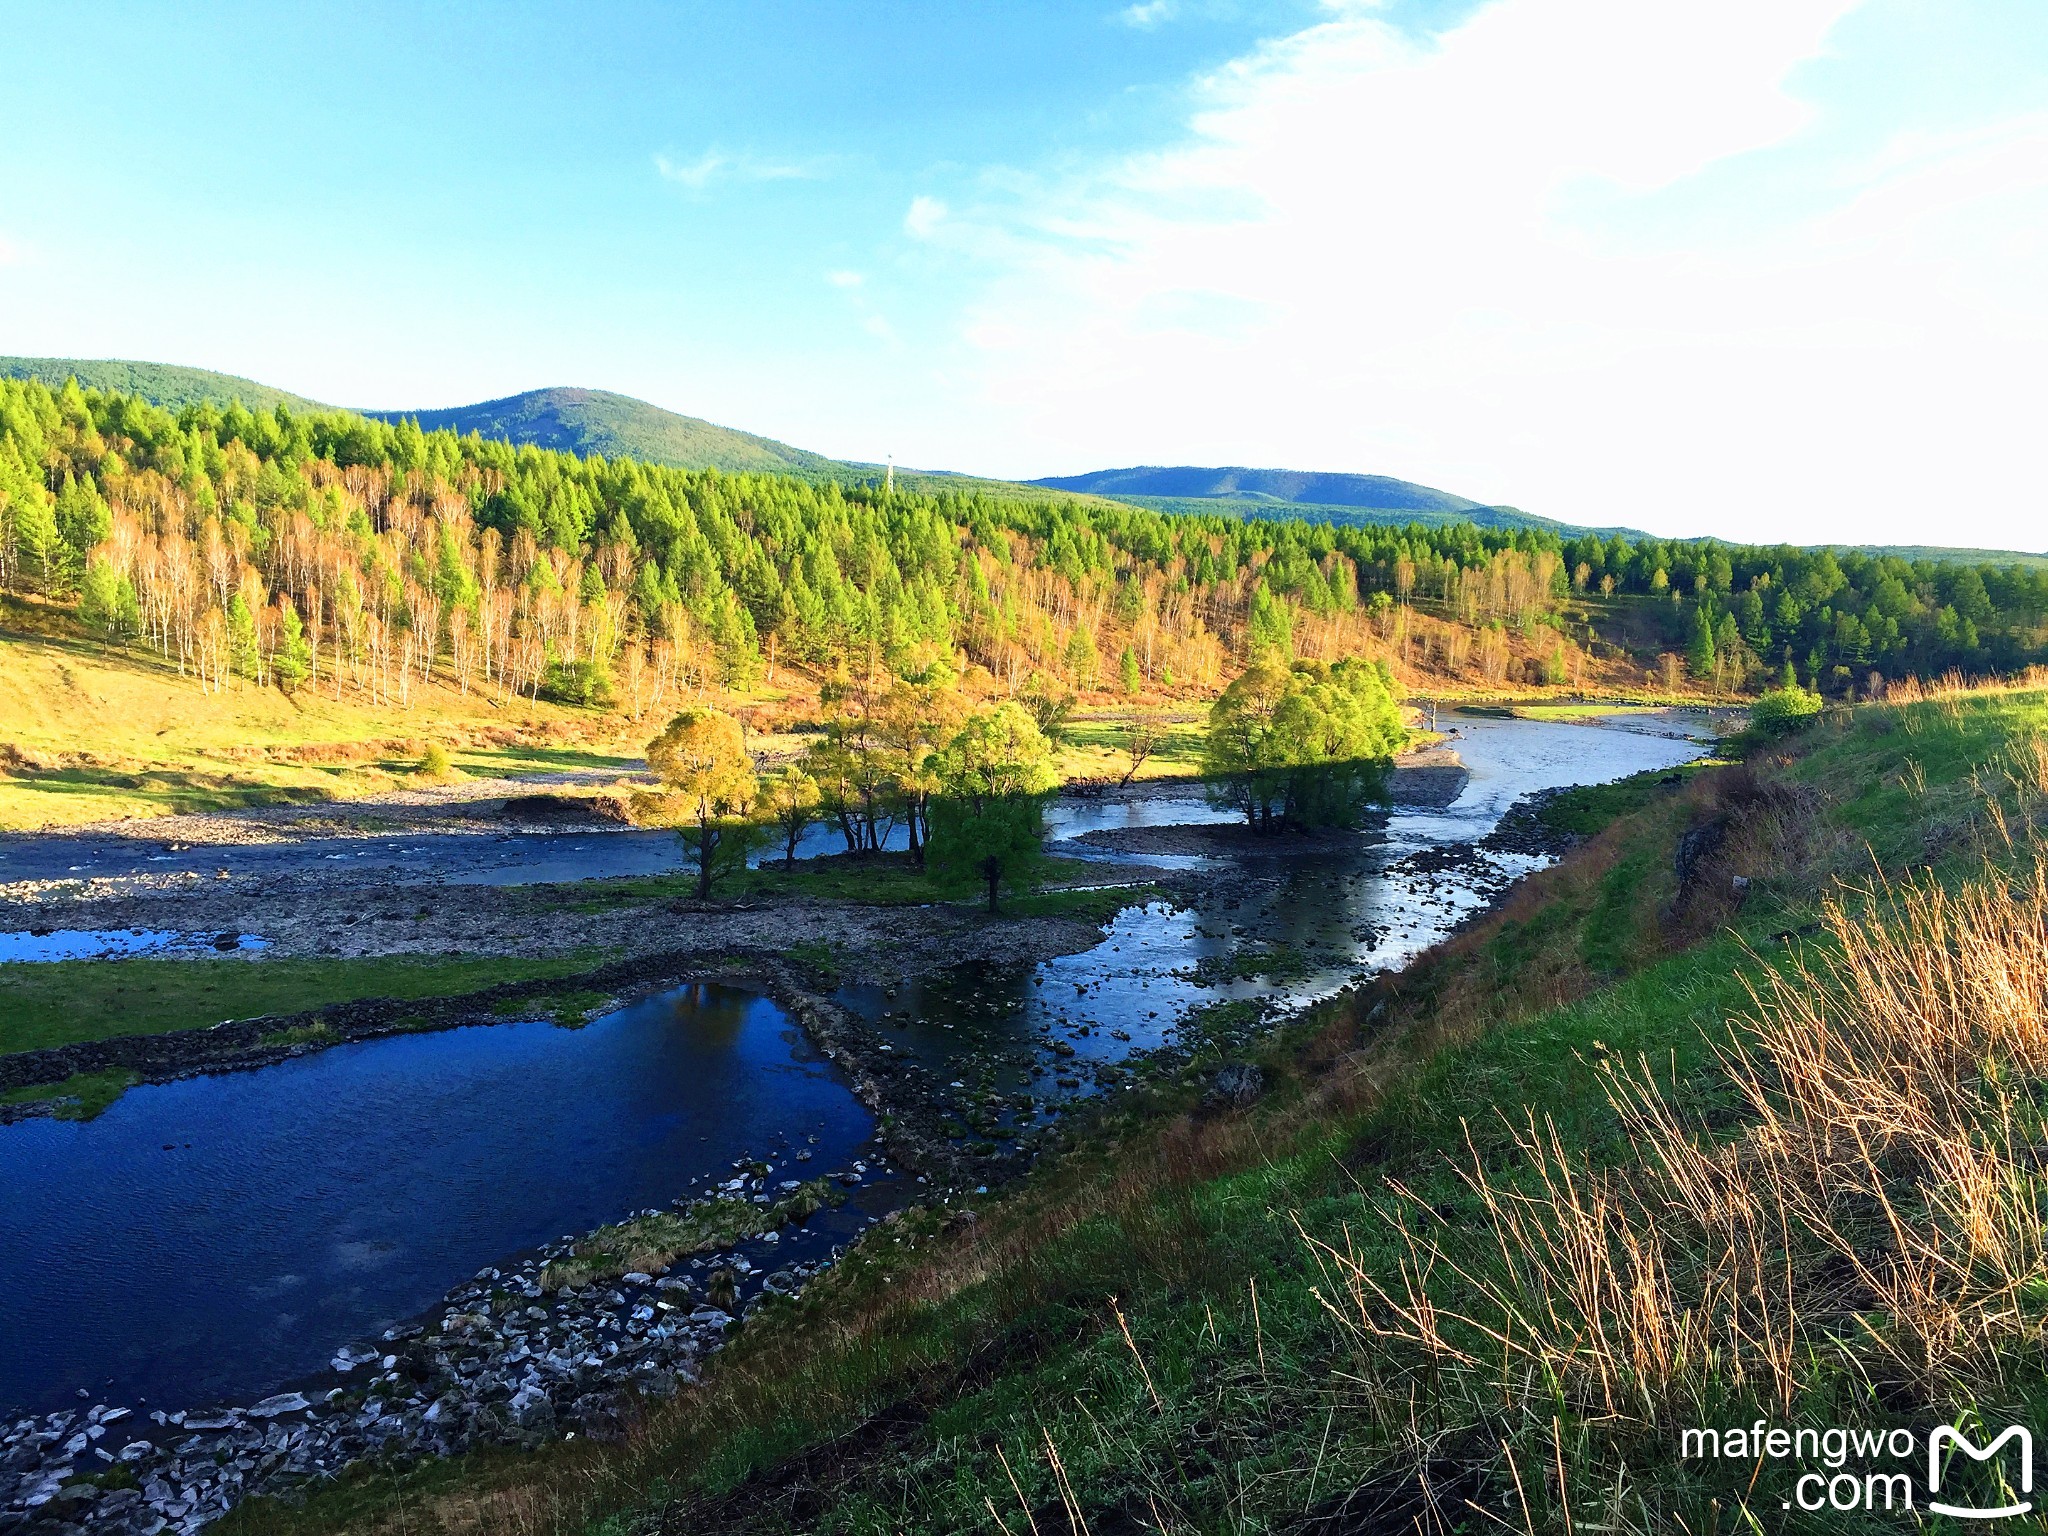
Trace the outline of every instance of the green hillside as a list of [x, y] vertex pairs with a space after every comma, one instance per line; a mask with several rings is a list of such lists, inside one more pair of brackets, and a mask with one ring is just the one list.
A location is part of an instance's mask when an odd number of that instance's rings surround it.
[[445, 430], [611, 459], [625, 457], [681, 468], [715, 468], [728, 472], [793, 474], [809, 478], [861, 477], [874, 472], [871, 467], [844, 463], [767, 438], [668, 411], [633, 397], [595, 389], [555, 386], [471, 405], [435, 410], [367, 410], [363, 414], [392, 423], [411, 417], [427, 431]]
[[226, 403], [235, 399], [251, 409], [269, 410], [281, 403], [294, 410], [324, 410], [330, 408], [296, 394], [233, 375], [192, 367], [138, 361], [19, 357], [0, 357], [0, 377], [37, 380], [57, 389], [74, 376], [83, 388], [137, 395], [172, 411], [203, 402]]
[[[881, 483], [884, 465], [837, 460], [761, 436], [673, 412], [611, 391], [555, 386], [471, 405], [437, 409], [369, 409], [355, 413], [392, 424], [411, 417], [424, 428], [610, 459], [629, 458], [673, 468], [790, 475], [806, 479]], [[250, 409], [269, 410], [281, 402], [295, 411], [324, 412], [342, 409], [233, 375], [174, 365], [116, 360], [0, 357], [0, 377], [37, 380], [57, 389], [74, 376], [85, 388], [135, 395], [174, 412], [203, 401], [221, 405], [237, 400]], [[985, 495], [1007, 500], [1044, 498], [1044, 489], [1015, 482], [898, 467], [895, 482], [906, 490]]]
[[1481, 504], [1449, 492], [1382, 475], [1247, 468], [1243, 467], [1141, 466], [1040, 479], [1032, 483], [1051, 489], [1136, 499], [1152, 497], [1239, 500], [1250, 503], [1349, 507], [1411, 512], [1458, 513], [1478, 509]]

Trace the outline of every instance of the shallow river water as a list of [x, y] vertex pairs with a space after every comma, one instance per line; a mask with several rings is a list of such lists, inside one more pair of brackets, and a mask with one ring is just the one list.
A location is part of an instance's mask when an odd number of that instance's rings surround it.
[[[133, 1089], [90, 1123], [35, 1119], [0, 1128], [1, 1411], [57, 1407], [79, 1398], [172, 1406], [254, 1397], [319, 1368], [338, 1345], [415, 1314], [477, 1268], [684, 1193], [686, 1185], [751, 1153], [777, 1165], [773, 1178], [837, 1171], [869, 1147], [873, 1120], [776, 1005], [743, 991], [691, 986], [571, 1030], [536, 1021], [391, 1038], [331, 1049], [269, 1068]], [[1168, 858], [1161, 864], [1215, 869], [1182, 904], [1127, 907], [1095, 948], [1030, 967], [975, 966], [890, 988], [848, 987], [840, 1000], [882, 1024], [893, 1047], [922, 1059], [976, 1135], [1000, 1141], [1062, 1100], [1115, 1087], [1118, 1060], [1174, 1041], [1189, 1009], [1239, 998], [1300, 1004], [1419, 953], [1540, 858], [1496, 852], [1433, 868], [1429, 850], [1476, 843], [1520, 796], [1551, 786], [1606, 781], [1696, 757], [1699, 721], [1655, 714], [1586, 725], [1455, 717], [1447, 721], [1471, 779], [1447, 809], [1397, 808], [1382, 828], [1340, 856]], [[562, 834], [516, 840], [490, 874], [515, 879], [632, 872], [653, 852], [636, 834]], [[1226, 819], [1193, 794], [1059, 800], [1047, 820], [1059, 852], [1107, 857], [1073, 839], [1092, 831]], [[285, 849], [235, 850], [223, 852], [285, 862]]]

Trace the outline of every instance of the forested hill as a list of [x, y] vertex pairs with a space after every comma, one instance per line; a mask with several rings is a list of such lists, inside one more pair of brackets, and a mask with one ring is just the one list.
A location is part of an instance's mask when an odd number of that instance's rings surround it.
[[[375, 408], [353, 412], [390, 424], [412, 418], [429, 431], [443, 430], [588, 456], [629, 457], [645, 463], [685, 469], [717, 469], [730, 473], [771, 473], [860, 483], [885, 477], [880, 464], [837, 460], [768, 438], [672, 412], [642, 400], [602, 390], [554, 386], [466, 406], [441, 409]], [[235, 375], [173, 365], [114, 360], [0, 357], [0, 378], [35, 379], [57, 389], [74, 376], [85, 389], [131, 394], [175, 412], [203, 402], [222, 409], [234, 402], [266, 412], [282, 402], [296, 412], [325, 413], [339, 409]], [[909, 488], [1036, 500], [1044, 494], [1032, 485], [897, 467], [896, 482]]]
[[1339, 524], [1438, 525], [1469, 521], [1482, 527], [1504, 529], [1531, 528], [1566, 534], [1594, 531], [1643, 537], [1628, 529], [1589, 530], [1502, 506], [1488, 506], [1449, 492], [1384, 475], [1237, 467], [1143, 466], [1040, 479], [1028, 483], [1048, 489], [1112, 497], [1169, 513], [1219, 512], [1246, 517], [1300, 517]]
[[733, 473], [777, 473], [819, 478], [869, 476], [878, 472], [875, 466], [849, 464], [769, 439], [668, 411], [642, 400], [602, 390], [556, 387], [529, 391], [506, 398], [439, 410], [372, 410], [362, 413], [393, 424], [409, 416], [427, 431], [445, 430], [584, 455], [595, 454], [684, 468], [714, 468]]
[[[816, 478], [864, 478], [879, 473], [877, 466], [845, 463], [763, 437], [671, 412], [641, 400], [603, 390], [556, 387], [448, 409], [371, 409], [358, 413], [393, 424], [411, 416], [427, 430], [444, 430], [585, 455], [624, 457], [681, 468], [715, 468], [734, 473], [784, 473]], [[0, 376], [38, 380], [57, 390], [72, 376], [86, 389], [132, 394], [175, 412], [203, 402], [222, 408], [236, 401], [253, 410], [270, 411], [281, 402], [298, 412], [328, 412], [337, 408], [238, 376], [182, 366], [118, 360], [0, 357]]]
[[192, 404], [174, 414], [133, 395], [0, 380], [0, 588], [69, 603], [106, 643], [143, 646], [212, 687], [239, 677], [399, 699], [430, 681], [651, 708], [682, 687], [748, 687], [779, 663], [800, 662], [816, 679], [977, 675], [983, 689], [1213, 690], [1262, 650], [1319, 658], [1374, 655], [1418, 678], [1487, 687], [1578, 681], [1611, 664], [1724, 687], [1759, 685], [1787, 668], [1831, 692], [1909, 673], [2006, 671], [2048, 660], [2048, 571], [1795, 549], [1453, 526], [1393, 528], [1156, 512], [1116, 503], [994, 497], [966, 487], [935, 492], [589, 458], [347, 414]]
[[1051, 489], [1123, 498], [1228, 499], [1402, 511], [1459, 513], [1479, 509], [1482, 504], [1457, 495], [1388, 476], [1236, 467], [1209, 468], [1141, 466], [1035, 480], [1031, 483]]
[[281, 403], [296, 411], [318, 411], [330, 408], [296, 394], [238, 376], [195, 367], [137, 361], [24, 357], [0, 357], [0, 377], [40, 381], [56, 391], [74, 376], [84, 389], [134, 395], [173, 412], [205, 401], [221, 407], [236, 399], [252, 410], [270, 411]]

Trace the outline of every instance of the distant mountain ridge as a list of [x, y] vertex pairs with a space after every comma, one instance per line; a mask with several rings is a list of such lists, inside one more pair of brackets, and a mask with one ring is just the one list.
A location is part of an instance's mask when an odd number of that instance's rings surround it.
[[[1139, 466], [1017, 482], [898, 467], [896, 481], [907, 488], [1016, 497], [1044, 491], [1127, 502], [1161, 511], [1300, 518], [1337, 523], [1399, 524], [1468, 521], [1488, 528], [1538, 528], [1571, 536], [1589, 531], [1641, 540], [1651, 536], [1634, 529], [1570, 524], [1388, 476], [1241, 467]], [[420, 410], [369, 409], [356, 413], [389, 422], [412, 418], [427, 430], [443, 429], [587, 455], [628, 456], [672, 467], [859, 481], [880, 479], [881, 465], [832, 458], [605, 390], [556, 386], [465, 406]], [[83, 387], [136, 394], [167, 409], [234, 400], [257, 410], [329, 411], [345, 409], [236, 375], [187, 366], [137, 361], [0, 356], [0, 377], [37, 379], [56, 389], [75, 376]], [[2032, 553], [1925, 546], [1835, 546], [1907, 558], [2048, 564], [2048, 557]]]
[[1052, 489], [1109, 496], [1182, 499], [1232, 499], [1322, 506], [1462, 513], [1480, 508], [1483, 504], [1441, 490], [1383, 475], [1248, 468], [1244, 467], [1138, 466], [1069, 476], [1039, 478], [1028, 483]]
[[1495, 529], [1536, 528], [1567, 535], [1591, 531], [1640, 539], [1648, 536], [1632, 529], [1587, 529], [1504, 506], [1487, 505], [1447, 491], [1384, 475], [1243, 467], [1139, 466], [1029, 481], [1034, 486], [1071, 493], [1107, 496], [1171, 513], [1222, 513], [1250, 517], [1296, 517], [1339, 524], [1399, 525], [1412, 522], [1433, 525], [1463, 521]]

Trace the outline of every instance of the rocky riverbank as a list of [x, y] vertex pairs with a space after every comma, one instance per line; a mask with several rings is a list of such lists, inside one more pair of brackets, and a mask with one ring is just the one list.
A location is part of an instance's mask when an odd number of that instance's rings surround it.
[[[673, 1211], [685, 1228], [741, 1235], [645, 1268], [565, 1287], [554, 1273], [606, 1234], [587, 1234], [480, 1273], [454, 1288], [424, 1317], [338, 1349], [326, 1377], [247, 1405], [139, 1414], [127, 1406], [98, 1402], [0, 1424], [0, 1533], [47, 1536], [86, 1531], [114, 1536], [190, 1536], [253, 1494], [282, 1494], [366, 1460], [452, 1455], [484, 1445], [533, 1444], [556, 1433], [617, 1436], [647, 1398], [665, 1397], [698, 1379], [699, 1362], [760, 1307], [795, 1294], [844, 1250], [805, 1224], [831, 1205], [803, 1167], [811, 1153], [803, 1149], [782, 1161], [745, 1159], [713, 1191], [677, 1199]], [[905, 1178], [885, 1159], [858, 1159], [828, 1181], [840, 1193]], [[893, 1218], [870, 1211], [841, 1226], [862, 1226]], [[642, 1222], [671, 1214], [646, 1210]]]

